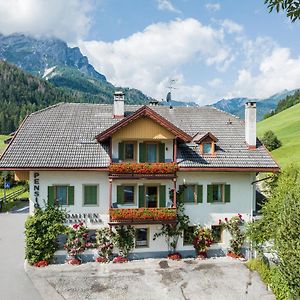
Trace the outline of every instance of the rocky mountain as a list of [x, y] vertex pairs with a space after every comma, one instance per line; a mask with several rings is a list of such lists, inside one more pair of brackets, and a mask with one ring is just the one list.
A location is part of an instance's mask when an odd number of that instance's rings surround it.
[[268, 98], [262, 99], [239, 98], [225, 99], [220, 100], [215, 103], [210, 106], [212, 106], [235, 115], [244, 120], [244, 106], [247, 101], [257, 101], [257, 122], [263, 119], [265, 115], [269, 113], [276, 108], [279, 101], [285, 98], [290, 95], [294, 94], [296, 90], [285, 90], [281, 92], [276, 94], [275, 94]]
[[42, 78], [52, 83], [56, 86], [85, 93], [88, 97], [89, 94], [94, 100], [88, 102], [112, 103], [113, 99], [113, 94], [116, 89], [120, 89], [125, 92], [127, 103], [138, 104], [143, 104], [148, 103], [151, 98], [145, 95], [141, 91], [135, 89], [116, 87], [107, 81], [105, 76], [96, 71], [89, 62], [87, 57], [83, 55], [78, 47], [70, 48], [64, 41], [54, 38], [39, 38], [39, 39], [21, 34], [16, 34], [5, 36], [0, 34], [0, 60], [4, 60], [35, 76]]

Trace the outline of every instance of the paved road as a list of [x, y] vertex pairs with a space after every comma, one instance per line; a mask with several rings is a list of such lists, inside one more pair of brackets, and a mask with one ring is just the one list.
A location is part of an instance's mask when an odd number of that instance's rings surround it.
[[24, 223], [28, 213], [8, 214], [0, 213], [0, 296], [0, 300], [38, 300], [42, 299], [24, 270]]

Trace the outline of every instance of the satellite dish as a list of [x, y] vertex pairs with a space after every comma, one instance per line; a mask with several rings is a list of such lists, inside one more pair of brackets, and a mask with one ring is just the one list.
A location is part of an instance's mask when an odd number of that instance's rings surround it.
[[166, 100], [167, 102], [171, 102], [171, 92], [168, 92], [167, 97], [166, 95]]

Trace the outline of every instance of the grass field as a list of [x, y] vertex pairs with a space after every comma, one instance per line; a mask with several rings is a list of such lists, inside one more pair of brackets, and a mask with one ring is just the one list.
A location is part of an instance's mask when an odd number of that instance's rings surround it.
[[10, 136], [6, 135], [0, 135], [0, 154], [3, 152], [7, 145], [5, 143], [4, 145], [4, 140], [5, 140]]
[[282, 143], [282, 145], [280, 148], [273, 151], [272, 152], [273, 157], [277, 160], [281, 167], [283, 167], [290, 163], [300, 163], [300, 104], [298, 104], [283, 111], [278, 114], [271, 117], [258, 123], [257, 130], [258, 137], [262, 137], [265, 131], [272, 130], [277, 136]]

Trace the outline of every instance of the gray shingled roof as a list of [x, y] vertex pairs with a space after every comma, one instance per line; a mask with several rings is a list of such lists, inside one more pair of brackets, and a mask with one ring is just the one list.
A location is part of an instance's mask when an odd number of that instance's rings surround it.
[[[85, 168], [102, 168], [109, 166], [109, 145], [96, 143], [94, 137], [117, 122], [119, 121], [112, 118], [112, 105], [68, 103], [50, 107], [32, 114], [26, 119], [0, 160], [0, 168]], [[216, 157], [200, 156], [198, 146], [194, 144], [186, 144], [179, 146], [177, 160], [180, 167], [216, 167], [229, 168], [233, 167], [274, 168], [278, 167], [264, 147], [258, 141], [256, 150], [248, 150], [245, 143], [244, 125], [240, 119], [211, 107], [177, 107], [171, 108], [160, 106], [151, 106], [151, 108], [176, 126], [192, 136], [198, 133], [205, 133], [210, 132], [218, 138]], [[125, 106], [126, 115], [136, 111], [140, 106]]]

